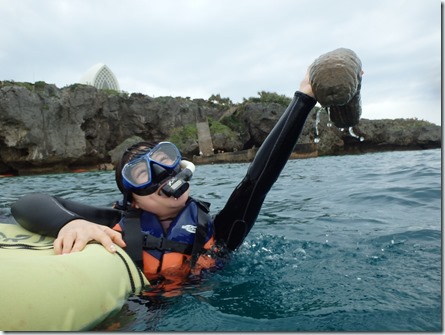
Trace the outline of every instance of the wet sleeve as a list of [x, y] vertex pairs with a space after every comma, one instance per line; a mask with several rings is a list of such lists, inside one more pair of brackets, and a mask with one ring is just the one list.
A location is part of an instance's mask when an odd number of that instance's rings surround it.
[[11, 212], [14, 218], [21, 226], [30, 231], [40, 234], [56, 237], [61, 228], [67, 223], [75, 219], [83, 219], [107, 226], [113, 226], [120, 220], [121, 212], [117, 210], [109, 208], [100, 208], [87, 205], [77, 202], [41, 193], [34, 193], [23, 196], [11, 206]]
[[253, 226], [260, 211], [264, 200], [269, 191], [279, 176], [291, 154], [294, 147], [297, 142], [309, 114], [316, 103], [315, 99], [303, 93], [297, 91], [289, 105], [259, 149], [249, 167], [245, 176], [232, 193], [223, 209], [215, 216], [214, 221], [216, 239], [226, 245], [229, 250], [234, 250], [240, 246]]

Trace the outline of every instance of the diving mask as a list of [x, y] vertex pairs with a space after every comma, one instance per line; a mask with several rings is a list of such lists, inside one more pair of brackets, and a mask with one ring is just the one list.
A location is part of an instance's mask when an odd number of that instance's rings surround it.
[[164, 183], [166, 183], [162, 189], [164, 194], [177, 198], [183, 194], [189, 187], [188, 181], [191, 177], [194, 171], [194, 164], [187, 161], [181, 160], [180, 152], [174, 144], [169, 142], [161, 142], [149, 151], [125, 164], [122, 170], [123, 184], [126, 189], [138, 195], [148, 195], [153, 193]]

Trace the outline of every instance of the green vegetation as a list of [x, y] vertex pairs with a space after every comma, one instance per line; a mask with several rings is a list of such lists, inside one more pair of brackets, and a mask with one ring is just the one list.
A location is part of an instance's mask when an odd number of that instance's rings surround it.
[[198, 141], [197, 128], [195, 124], [190, 124], [182, 127], [180, 127], [173, 129], [171, 134], [167, 140], [173, 143], [175, 143], [180, 151], [187, 151], [188, 147], [187, 144], [191, 140]]
[[245, 129], [245, 127], [240, 118], [237, 114], [233, 114], [229, 116], [223, 118], [220, 123], [225, 126], [226, 126], [233, 131], [237, 133], [243, 133]]
[[[118, 96], [124, 98], [129, 98], [130, 94], [128, 92], [124, 91], [119, 91], [112, 89], [99, 89], [97, 90], [103, 92], [108, 96]], [[79, 88], [81, 89], [85, 87], [95, 87], [93, 86], [79, 83], [75, 83], [68, 86], [66, 86], [70, 91], [74, 91], [78, 89]]]
[[247, 99], [243, 98], [243, 103], [249, 102], [260, 103], [277, 103], [283, 106], [287, 107], [291, 101], [292, 99], [283, 95], [282, 95], [272, 92], [260, 91], [262, 92], [258, 92], [259, 97], [251, 97]]
[[3, 83], [2, 81], [2, 86], [16, 86], [23, 87], [31, 91], [35, 90], [34, 89], [34, 84], [27, 82], [20, 82], [8, 81], [4, 81]]
[[434, 124], [430, 122], [425, 120], [420, 120], [417, 118], [407, 118], [405, 119], [404, 119], [406, 123], [406, 126], [412, 127], [416, 127], [423, 126], [431, 125]]
[[239, 133], [238, 129], [233, 129], [230, 127], [218, 121], [209, 118], [209, 125], [210, 131], [212, 135], [221, 134], [225, 137], [233, 141], [235, 141], [238, 139]]
[[68, 88], [71, 91], [75, 91], [76, 89], [81, 88], [88, 86], [89, 85], [78, 83], [74, 83], [76, 84], [72, 84], [64, 87]]
[[129, 93], [128, 92], [113, 90], [115, 89], [100, 89], [98, 90], [103, 92], [108, 96], [117, 96], [125, 98], [127, 98], [129, 97]]
[[221, 133], [223, 134], [231, 131], [231, 129], [227, 126], [223, 124], [222, 123], [212, 119], [213, 118], [208, 118], [209, 124], [210, 129], [211, 133]]
[[228, 126], [218, 121], [214, 120], [211, 118], [209, 118], [209, 126], [211, 134], [222, 134], [227, 136], [231, 136], [233, 132], [233, 130]]
[[[198, 140], [197, 128], [195, 124], [189, 124], [182, 127], [174, 128], [167, 141], [175, 143], [181, 152], [186, 152], [189, 148], [191, 142], [197, 142]], [[238, 133], [222, 123], [213, 119], [209, 118], [209, 125], [210, 131], [212, 135], [221, 134], [225, 137], [231, 139], [236, 140], [238, 136]]]
[[43, 81], [37, 81], [36, 83], [35, 81], [34, 87], [36, 90], [43, 91], [45, 87], [47, 84]]
[[229, 106], [233, 105], [232, 101], [228, 98], [223, 98], [219, 95], [221, 94], [214, 95], [214, 94], [209, 97], [208, 101], [212, 103], [217, 104], [224, 106]]
[[424, 127], [429, 127], [434, 125], [434, 124], [428, 121], [424, 120], [420, 120], [416, 118], [399, 118], [395, 119], [389, 120], [384, 120], [387, 124], [391, 124], [392, 129], [403, 130], [405, 131], [410, 130], [420, 129]]
[[55, 85], [51, 84], [47, 84], [46, 82], [42, 81], [38, 81], [34, 83], [26, 82], [3, 81], [2, 81], [1, 83], [1, 87], [8, 86], [15, 86], [22, 87], [34, 93], [44, 92], [46, 89], [46, 91], [49, 95], [49, 96], [53, 97], [57, 96], [56, 92]]

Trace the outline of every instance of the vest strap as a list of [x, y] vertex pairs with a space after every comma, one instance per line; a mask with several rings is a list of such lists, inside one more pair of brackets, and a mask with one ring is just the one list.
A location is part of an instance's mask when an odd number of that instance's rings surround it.
[[170, 251], [182, 253], [189, 255], [191, 255], [192, 251], [192, 245], [175, 241], [170, 240], [162, 237], [158, 238], [147, 233], [143, 232], [142, 244], [143, 248], [150, 249], [156, 249], [162, 251]]
[[198, 223], [195, 235], [195, 239], [193, 247], [191, 254], [192, 255], [191, 260], [191, 265], [192, 269], [195, 266], [200, 254], [204, 250], [205, 239], [207, 235], [207, 227], [209, 220], [209, 215], [208, 215], [210, 204], [206, 202], [199, 200], [195, 200], [198, 206]]
[[[191, 255], [191, 267], [195, 265], [198, 258], [203, 249], [205, 242], [205, 238], [207, 234], [207, 227], [210, 218], [208, 214], [210, 204], [199, 200], [195, 200], [198, 206], [198, 221], [194, 243], [190, 244], [174, 241], [161, 237], [159, 238], [142, 231], [141, 228], [140, 215], [141, 211], [133, 209], [125, 211], [122, 228], [124, 241], [126, 242], [126, 246], [125, 250], [134, 261], [141, 269], [143, 268], [142, 253], [142, 249], [155, 249], [161, 251], [171, 251]], [[193, 199], [189, 198], [188, 202]]]
[[123, 230], [123, 237], [126, 244], [125, 250], [130, 257], [140, 268], [143, 268], [142, 255], [141, 225], [139, 217], [141, 211], [134, 210], [130, 210], [125, 213], [124, 224], [122, 228]]

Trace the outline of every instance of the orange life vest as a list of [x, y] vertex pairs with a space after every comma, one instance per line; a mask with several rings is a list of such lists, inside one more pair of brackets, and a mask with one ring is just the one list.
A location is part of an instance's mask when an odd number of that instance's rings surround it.
[[208, 209], [203, 203], [190, 198], [185, 207], [181, 212], [172, 222], [167, 232], [165, 232], [158, 218], [153, 214], [143, 211], [138, 211], [138, 215], [132, 220], [124, 219], [112, 229], [124, 232], [124, 240], [127, 229], [125, 229], [127, 225], [140, 225], [140, 237], [142, 241], [142, 248], [141, 267], [144, 274], [150, 282], [166, 291], [170, 291], [175, 288], [179, 288], [190, 276], [199, 276], [202, 270], [216, 268], [216, 262], [215, 255], [217, 251], [215, 244], [212, 219], [208, 213]]

